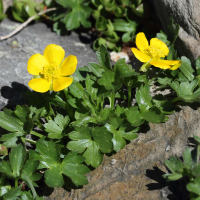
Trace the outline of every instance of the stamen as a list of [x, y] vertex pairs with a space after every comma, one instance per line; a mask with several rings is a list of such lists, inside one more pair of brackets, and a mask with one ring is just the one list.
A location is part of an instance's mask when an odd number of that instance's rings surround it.
[[149, 46], [151, 47], [147, 47], [149, 48], [145, 50], [145, 53], [149, 55], [150, 57], [154, 58], [158, 58], [165, 57], [165, 54], [161, 48], [157, 46]]
[[48, 66], [45, 66], [43, 72], [44, 78], [48, 80], [48, 81], [52, 81], [50, 80], [55, 79], [59, 77], [60, 75], [60, 71], [59, 67], [56, 66], [56, 64], [52, 63]]

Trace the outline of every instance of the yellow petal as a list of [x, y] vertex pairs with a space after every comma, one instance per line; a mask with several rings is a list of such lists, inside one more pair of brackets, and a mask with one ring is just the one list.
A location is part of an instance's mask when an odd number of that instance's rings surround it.
[[162, 63], [160, 59], [160, 61], [154, 60], [153, 60], [149, 63], [152, 65], [159, 68], [164, 69], [170, 69], [170, 66], [168, 65], [163, 62]]
[[61, 76], [67, 76], [73, 74], [75, 72], [78, 61], [76, 57], [77, 56], [71, 55], [67, 57], [63, 62], [60, 69], [61, 71]]
[[160, 40], [156, 38], [152, 38], [150, 41], [150, 46], [152, 46], [159, 47], [163, 52], [166, 57], [167, 54], [168, 56], [169, 50], [166, 44]]
[[175, 65], [181, 62], [182, 61], [176, 60], [157, 60], [160, 61], [168, 65]]
[[141, 32], [137, 34], [136, 39], [136, 45], [140, 51], [144, 52], [144, 50], [146, 50], [149, 46], [148, 40], [146, 38], [145, 34], [142, 32]]
[[181, 62], [177, 64], [176, 64], [169, 69], [171, 70], [175, 70], [179, 68], [181, 64]]
[[45, 57], [43, 55], [39, 54], [34, 54], [36, 55], [32, 55], [29, 59], [27, 65], [27, 69], [30, 74], [35, 75], [39, 75], [39, 73], [43, 71], [43, 67], [48, 66], [49, 64]]
[[134, 54], [136, 58], [142, 62], [148, 62], [151, 58], [151, 57], [144, 53], [135, 48], [131, 48], [131, 49]]
[[58, 65], [59, 67], [61, 63], [65, 56], [65, 52], [63, 48], [60, 46], [53, 44], [49, 44], [51, 45], [48, 45], [45, 49], [43, 54], [50, 64], [58, 67]]
[[72, 84], [73, 80], [72, 78], [66, 77], [59, 77], [61, 78], [53, 79], [53, 91], [57, 92], [62, 90], [68, 87]]
[[28, 84], [31, 89], [37, 92], [43, 93], [48, 91], [50, 87], [51, 83], [52, 82], [45, 80], [47, 79], [41, 78], [37, 78], [39, 79], [34, 79], [30, 80]]

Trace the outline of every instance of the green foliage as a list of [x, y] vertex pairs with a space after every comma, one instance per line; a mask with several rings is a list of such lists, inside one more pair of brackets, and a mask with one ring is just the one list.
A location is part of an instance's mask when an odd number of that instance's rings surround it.
[[0, 126], [10, 132], [12, 132], [11, 133], [4, 135], [0, 138], [0, 141], [4, 141], [4, 145], [8, 147], [13, 147], [17, 145], [16, 143], [19, 137], [24, 137], [28, 134], [29, 134], [33, 127], [33, 121], [31, 118], [31, 113], [30, 109], [26, 106], [22, 106], [22, 107], [18, 105], [16, 108], [16, 110], [14, 112], [10, 110], [6, 109], [4, 109], [4, 112], [0, 112]]
[[96, 127], [92, 128], [84, 127], [75, 127], [75, 131], [69, 133], [69, 138], [74, 141], [70, 141], [67, 146], [73, 152], [79, 151], [77, 152], [82, 153], [83, 153], [83, 157], [87, 158], [86, 159], [85, 162], [89, 165], [93, 166], [94, 167], [98, 167], [101, 163], [103, 159], [103, 154], [101, 153], [108, 153], [112, 152], [113, 148], [111, 140], [112, 139], [112, 135], [111, 133], [107, 131], [105, 127]]
[[2, 0], [0, 0], [0, 23], [4, 18], [8, 17], [4, 14], [3, 4]]
[[165, 163], [166, 167], [173, 173], [163, 175], [163, 177], [170, 181], [177, 180], [185, 176], [189, 177], [189, 182], [187, 185], [187, 189], [190, 193], [190, 199], [199, 199], [200, 197], [200, 190], [199, 192], [200, 180], [199, 178], [200, 174], [200, 165], [199, 161], [200, 151], [200, 139], [199, 137], [194, 135], [194, 139], [196, 143], [196, 148], [192, 150], [188, 147], [185, 150], [183, 154], [183, 161], [182, 161], [176, 156], [171, 156], [169, 160], [165, 160]]
[[63, 186], [64, 182], [62, 174], [63, 174], [70, 178], [74, 184], [79, 185], [83, 185], [87, 184], [87, 178], [82, 174], [88, 173], [90, 170], [84, 165], [80, 163], [83, 163], [85, 159], [81, 156], [76, 154], [78, 153], [76, 152], [72, 153], [68, 153], [61, 161], [60, 155], [61, 157], [61, 151], [59, 145], [57, 145], [52, 141], [47, 141], [40, 139], [36, 144], [36, 149], [37, 153], [34, 151], [30, 151], [30, 158], [37, 161], [39, 160], [41, 164], [40, 167], [43, 168], [48, 168], [45, 172], [45, 183], [50, 187], [59, 187]]
[[66, 29], [71, 30], [78, 28], [81, 24], [82, 25], [86, 28], [87, 28], [91, 27], [91, 23], [92, 22], [88, 21], [88, 18], [91, 14], [92, 10], [89, 6], [89, 3], [91, 3], [87, 0], [67, 0], [69, 1], [61, 0], [56, 0], [56, 2], [66, 9], [67, 12], [63, 20], [63, 21], [65, 25]]
[[[30, 0], [15, 0], [13, 1], [12, 10], [12, 14], [15, 20], [22, 22], [23, 22], [28, 19], [28, 18], [33, 16], [37, 14], [38, 12], [42, 10], [44, 6], [43, 4], [39, 4], [34, 1]], [[39, 19], [39, 16], [38, 16], [34, 18], [37, 19]]]

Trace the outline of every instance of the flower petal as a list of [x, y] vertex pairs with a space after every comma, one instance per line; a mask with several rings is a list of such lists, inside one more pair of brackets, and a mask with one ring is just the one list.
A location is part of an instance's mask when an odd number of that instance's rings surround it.
[[61, 63], [65, 56], [65, 52], [63, 48], [61, 46], [53, 44], [49, 44], [51, 45], [48, 45], [45, 49], [43, 54], [50, 64], [52, 64], [58, 67], [58, 65], [59, 67]]
[[39, 75], [40, 72], [42, 72], [44, 67], [49, 65], [48, 61], [46, 59], [43, 55], [39, 54], [35, 54], [31, 56], [28, 61], [27, 65], [27, 69], [30, 74], [35, 75]]
[[47, 79], [41, 78], [36, 78], [38, 79], [34, 79], [30, 80], [28, 84], [31, 89], [37, 92], [39, 92], [43, 93], [48, 91], [50, 87], [51, 83], [52, 82], [45, 80]]
[[152, 65], [159, 68], [164, 69], [170, 69], [171, 67], [163, 62], [160, 61], [162, 60], [156, 61], [158, 60], [153, 60], [149, 63]]
[[53, 91], [57, 92], [62, 90], [68, 87], [72, 84], [73, 80], [72, 78], [66, 77], [59, 77], [61, 78], [53, 79]]
[[148, 62], [151, 58], [151, 57], [144, 53], [135, 48], [131, 48], [131, 49], [134, 54], [136, 58], [142, 62]]
[[67, 57], [63, 62], [60, 68], [61, 72], [61, 76], [67, 76], [73, 74], [75, 72], [78, 61], [76, 56], [72, 55], [71, 55]]
[[142, 32], [141, 32], [137, 34], [136, 39], [136, 45], [140, 51], [144, 52], [144, 50], [146, 50], [149, 46], [148, 40], [146, 38], [145, 34]]
[[160, 61], [168, 65], [175, 65], [181, 62], [182, 61], [176, 60], [157, 60]]
[[166, 44], [160, 40], [156, 38], [152, 38], [150, 41], [150, 46], [154, 46], [158, 47], [163, 51], [164, 55], [168, 55], [169, 51], [169, 50]]
[[182, 63], [181, 62], [177, 64], [176, 64], [169, 69], [171, 70], [175, 70], [179, 68]]

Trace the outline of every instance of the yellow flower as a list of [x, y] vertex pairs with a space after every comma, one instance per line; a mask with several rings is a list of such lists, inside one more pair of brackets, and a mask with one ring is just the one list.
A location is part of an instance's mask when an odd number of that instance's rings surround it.
[[166, 69], [175, 70], [180, 67], [181, 63], [181, 61], [177, 60], [163, 60], [159, 58], [163, 58], [168, 55], [169, 51], [167, 45], [160, 40], [156, 38], [152, 38], [150, 41], [150, 46], [147, 39], [146, 38], [144, 33], [141, 32], [137, 34], [136, 39], [136, 45], [138, 48], [139, 49], [133, 48], [131, 49], [137, 59], [145, 63], [141, 68], [140, 70], [143, 71], [145, 71], [152, 65], [159, 68]]
[[[28, 84], [31, 89], [35, 91], [43, 93], [49, 91], [47, 90], [52, 90], [56, 92], [57, 92], [64, 89], [68, 87], [72, 84], [73, 80], [74, 79], [70, 77], [66, 77], [71, 75], [75, 72], [77, 63], [78, 62], [76, 56], [72, 55], [71, 55], [66, 58], [65, 57], [65, 53], [64, 49], [60, 46], [53, 44], [49, 44], [45, 49], [43, 55], [39, 54], [32, 55], [28, 61], [28, 64], [27, 69], [30, 74], [34, 75], [32, 80], [30, 80]], [[63, 61], [64, 57], [66, 59]]]

